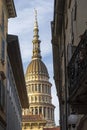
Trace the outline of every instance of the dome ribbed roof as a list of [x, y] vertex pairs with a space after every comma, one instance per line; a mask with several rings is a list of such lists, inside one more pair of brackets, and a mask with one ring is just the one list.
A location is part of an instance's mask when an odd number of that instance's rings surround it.
[[35, 59], [31, 61], [27, 68], [26, 74], [35, 74], [44, 75], [48, 77], [49, 77], [49, 75], [46, 67], [44, 63], [39, 59]]

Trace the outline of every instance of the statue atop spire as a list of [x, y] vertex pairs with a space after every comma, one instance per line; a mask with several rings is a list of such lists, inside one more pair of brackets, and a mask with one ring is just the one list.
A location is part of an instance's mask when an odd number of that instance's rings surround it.
[[37, 11], [38, 10], [34, 9], [35, 13], [35, 17], [34, 28], [33, 32], [34, 32], [32, 43], [33, 43], [33, 54], [32, 59], [37, 59], [35, 58], [40, 59], [41, 59], [40, 50], [40, 44], [41, 40], [40, 42], [38, 33], [39, 32], [37, 18]]

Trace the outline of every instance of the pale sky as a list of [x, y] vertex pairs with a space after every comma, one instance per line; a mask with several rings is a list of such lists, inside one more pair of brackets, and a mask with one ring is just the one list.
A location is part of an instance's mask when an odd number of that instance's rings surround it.
[[8, 33], [11, 34], [18, 35], [19, 39], [20, 48], [22, 59], [24, 71], [25, 74], [26, 70], [26, 69], [31, 60], [32, 54], [32, 48], [33, 46], [32, 41], [33, 37], [34, 19], [34, 7], [37, 11], [37, 15], [39, 30], [39, 38], [41, 41], [40, 47], [41, 51], [42, 60], [45, 64], [48, 70], [49, 76], [50, 76], [50, 80], [49, 80], [52, 84], [52, 90], [51, 88], [52, 94], [52, 104], [56, 106], [55, 111], [55, 121], [56, 125], [59, 125], [59, 110], [58, 99], [56, 89], [53, 78], [53, 62], [52, 55], [51, 32], [51, 26], [50, 22], [53, 20], [53, 14], [54, 0], [14, 0], [17, 14], [17, 17], [12, 19], [9, 19], [8, 23], [9, 23], [8, 29]]

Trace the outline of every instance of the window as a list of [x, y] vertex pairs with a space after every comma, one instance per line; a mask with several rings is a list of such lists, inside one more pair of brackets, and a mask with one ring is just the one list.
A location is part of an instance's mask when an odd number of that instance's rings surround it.
[[39, 100], [41, 103], [41, 97], [40, 95]]
[[35, 110], [35, 114], [38, 114], [38, 110], [36, 106]]
[[35, 95], [35, 102], [37, 102], [37, 97]]
[[74, 41], [74, 37], [73, 28], [73, 23], [74, 19], [73, 14], [73, 10], [72, 8], [71, 15], [71, 41], [72, 45]]
[[41, 92], [41, 85], [39, 84], [38, 88], [39, 86], [39, 92]]
[[42, 91], [44, 94], [44, 85], [42, 85]]
[[42, 101], [44, 101], [44, 96], [42, 96]]
[[42, 114], [42, 108], [40, 106], [39, 110], [39, 114]]
[[35, 84], [35, 92], [37, 92], [37, 84]]
[[33, 89], [31, 89], [33, 93], [34, 91], [34, 86], [33, 83], [31, 88]]
[[5, 43], [3, 39], [2, 38], [1, 50], [1, 60], [3, 64], [5, 60]]
[[3, 34], [4, 34], [4, 12], [2, 10], [2, 26], [1, 26]]
[[0, 75], [0, 105], [1, 109], [3, 109], [5, 104], [5, 87], [4, 86], [2, 77]]
[[33, 97], [31, 95], [31, 103], [33, 101]]
[[77, 1], [75, 0], [74, 9], [74, 17], [73, 15], [74, 19], [75, 20], [76, 20], [77, 10]]
[[33, 116], [34, 111], [33, 106], [31, 109], [32, 114]]
[[46, 117], [46, 107], [44, 107], [44, 117]]
[[45, 99], [47, 104], [47, 97]]

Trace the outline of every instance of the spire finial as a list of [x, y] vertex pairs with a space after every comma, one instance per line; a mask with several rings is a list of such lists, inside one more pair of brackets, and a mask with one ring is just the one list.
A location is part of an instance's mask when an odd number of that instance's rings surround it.
[[35, 15], [35, 21], [37, 21], [37, 11], [34, 7]]
[[38, 26], [37, 17], [37, 11], [34, 7], [35, 18], [34, 29], [37, 28], [38, 30]]
[[35, 17], [34, 28], [33, 32], [34, 31], [33, 39], [32, 43], [33, 41], [33, 54], [32, 58], [34, 59], [37, 58], [41, 59], [40, 48], [40, 43], [41, 41], [39, 39], [38, 31], [39, 32], [38, 26], [37, 15], [37, 11], [34, 7]]

